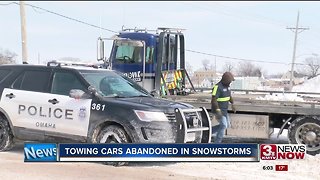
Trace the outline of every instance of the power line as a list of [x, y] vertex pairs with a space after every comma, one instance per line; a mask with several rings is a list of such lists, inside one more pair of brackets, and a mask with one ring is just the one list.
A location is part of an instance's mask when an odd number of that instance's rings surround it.
[[257, 60], [249, 59], [239, 58], [227, 56], [220, 55], [208, 53], [203, 53], [205, 52], [196, 51], [187, 49], [184, 51], [186, 51], [194, 53], [206, 55], [210, 56], [223, 58], [236, 60], [245, 61], [255, 62], [266, 63], [277, 64], [288, 65], [288, 63], [285, 63], [273, 61], [269, 61]]
[[[220, 55], [208, 53], [201, 52], [187, 49], [184, 50], [186, 51], [199, 54], [206, 55], [214, 57], [218, 57], [223, 58], [234, 60], [243, 61], [254, 62], [263, 63], [276, 64], [287, 65], [291, 65], [291, 63], [285, 63], [273, 61], [268, 61], [248, 59], [232, 57]], [[310, 64], [302, 63], [296, 63], [296, 62], [293, 64], [300, 65], [308, 65]]]
[[[266, 23], [279, 26], [285, 26], [285, 23], [283, 22], [278, 21], [280, 20], [276, 20], [260, 15], [261, 14], [251, 13], [248, 11], [245, 12], [241, 12], [240, 14], [241, 14], [245, 17], [249, 19], [256, 20], [258, 20], [257, 22], [264, 23]], [[234, 8], [227, 5], [226, 5], [219, 3], [217, 3], [221, 6], [226, 8], [227, 10], [227, 11], [231, 12], [235, 12], [238, 10]], [[260, 21], [261, 20], [265, 21], [264, 22]], [[238, 16], [239, 15], [235, 16], [238, 17]]]
[[[116, 33], [118, 32], [116, 31], [115, 31], [102, 27], [92, 24], [85, 22], [81, 20], [69, 17], [65, 15], [62, 15], [62, 14], [51, 11], [44, 8], [39, 7], [31, 4], [27, 4], [27, 3], [24, 5], [32, 7], [34, 9], [39, 9], [46, 12], [62, 17], [70, 20], [75, 21], [79, 23], [81, 23], [92, 27], [97, 28], [111, 32]], [[5, 4], [7, 5], [16, 4], [16, 5], [20, 5], [20, 3], [14, 2], [10, 3]]]
[[[238, 18], [254, 22], [259, 23], [267, 24], [277, 26], [285, 26], [281, 23], [270, 20], [267, 20], [267, 18], [263, 17], [265, 20], [263, 20], [255, 15], [255, 17], [254, 17], [251, 15], [239, 14], [235, 15], [234, 13], [227, 10], [224, 10], [220, 8], [214, 10], [210, 8], [201, 6], [197, 4], [192, 4], [192, 7], [197, 8], [199, 8], [207, 11], [213, 13], [220, 14], [231, 17], [236, 18]], [[217, 4], [220, 6], [224, 6], [225, 5]], [[183, 3], [186, 4], [188, 3]]]
[[10, 2], [12, 3], [0, 3], [1, 6], [7, 6], [8, 5], [15, 4], [15, 2]]
[[[267, 63], [276, 64], [289, 65], [286, 63], [279, 62], [273, 61], [268, 61], [258, 60], [239, 58], [233, 57], [220, 55], [208, 53], [198, 51], [187, 49], [186, 50], [186, 51], [194, 53], [206, 55], [210, 56], [223, 58], [235, 60], [246, 61], [252, 62]], [[73, 18], [48, 10], [44, 8], [39, 7], [31, 4], [24, 4], [33, 8], [33, 10], [34, 10], [39, 13], [39, 12], [34, 9], [37, 9], [53, 14], [67, 19], [81, 23], [89, 26], [105, 30], [110, 32], [117, 33], [117, 31], [115, 31], [105, 28], [95, 25], [89, 23]], [[9, 3], [0, 3], [0, 5], [9, 5], [14, 4], [19, 5], [21, 4], [16, 2], [13, 2]]]

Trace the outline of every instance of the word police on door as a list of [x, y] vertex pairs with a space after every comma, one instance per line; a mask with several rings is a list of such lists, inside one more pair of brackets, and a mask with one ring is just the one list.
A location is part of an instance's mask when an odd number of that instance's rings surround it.
[[46, 117], [51, 118], [51, 117], [59, 119], [64, 118], [62, 119], [73, 120], [73, 110], [71, 109], [52, 108], [51, 107], [47, 108], [41, 107], [21, 105], [19, 105], [18, 110], [18, 114], [24, 114], [26, 113], [32, 116]]

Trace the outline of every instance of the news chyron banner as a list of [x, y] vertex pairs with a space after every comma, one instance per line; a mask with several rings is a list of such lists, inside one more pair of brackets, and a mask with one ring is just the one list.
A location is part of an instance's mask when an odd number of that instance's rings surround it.
[[25, 154], [25, 162], [57, 161], [62, 162], [95, 162], [99, 161], [104, 162], [150, 162], [259, 162], [259, 144], [134, 144], [130, 143], [131, 144], [51, 144], [25, 144], [24, 152]]

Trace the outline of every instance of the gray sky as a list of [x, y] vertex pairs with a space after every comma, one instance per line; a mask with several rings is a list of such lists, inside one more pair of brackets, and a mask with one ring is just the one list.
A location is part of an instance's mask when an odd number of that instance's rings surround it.
[[[254, 63], [260, 66], [270, 74], [289, 70], [292, 57], [294, 33], [285, 27], [294, 27], [298, 10], [300, 11], [300, 26], [311, 28], [298, 34], [297, 62], [301, 62], [313, 53], [320, 54], [320, 45], [318, 41], [320, 37], [319, 11], [320, 7], [320, 2], [224, 2], [215, 1], [161, 2], [85, 2], [68, 1], [54, 2], [39, 2], [27, 1], [26, 3], [41, 7], [54, 12], [92, 24], [115, 31], [120, 31], [122, 26], [133, 28], [133, 27], [152, 29], [159, 27], [176, 27], [185, 29], [186, 49], [224, 56], [270, 62], [279, 62], [285, 64], [267, 63]], [[41, 62], [64, 57], [73, 57], [92, 62], [96, 62], [96, 41], [99, 36], [110, 37], [115, 33], [88, 26], [26, 5], [27, 39], [29, 63], [37, 63], [39, 54]], [[0, 48], [9, 50], [18, 54], [18, 62], [21, 63], [21, 34], [19, 6], [11, 3], [11, 5], [0, 5]], [[216, 57], [188, 52], [186, 52], [186, 60], [195, 70], [202, 67], [202, 59], [209, 59], [213, 64]], [[236, 65], [241, 61], [225, 58], [217, 57], [216, 61], [218, 69], [222, 69], [224, 63], [228, 61]], [[13, 1], [1, 1], [0, 4], [5, 4]]]

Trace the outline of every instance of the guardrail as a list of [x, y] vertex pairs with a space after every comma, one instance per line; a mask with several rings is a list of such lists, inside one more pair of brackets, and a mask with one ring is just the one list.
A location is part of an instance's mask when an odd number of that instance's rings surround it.
[[[231, 89], [231, 91], [236, 92], [245, 92], [246, 94], [253, 93], [269, 93], [271, 95], [274, 93], [284, 93], [288, 94], [290, 93], [303, 94], [316, 95], [320, 95], [320, 93], [316, 92], [298, 92], [282, 91], [276, 91], [260, 90], [252, 90], [236, 89]], [[209, 90], [212, 90], [212, 88], [195, 88], [196, 92], [201, 92]]]

